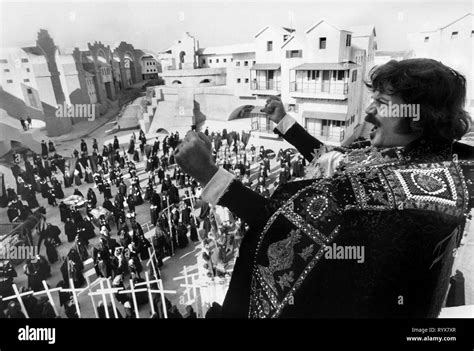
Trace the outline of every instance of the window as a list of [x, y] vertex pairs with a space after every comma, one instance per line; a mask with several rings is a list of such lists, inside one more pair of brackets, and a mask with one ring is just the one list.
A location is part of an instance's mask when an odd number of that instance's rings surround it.
[[13, 80], [7, 80], [7, 83], [13, 83]]
[[28, 88], [27, 87], [27, 92], [28, 94], [32, 94], [32, 89]]
[[271, 41], [267, 41], [267, 51], [272, 51], [273, 49], [273, 42]]
[[6, 59], [0, 59], [0, 63], [3, 63], [7, 64], [8, 62], [8, 60]]
[[355, 115], [352, 115], [350, 121], [351, 121], [350, 124], [354, 123], [355, 119]]
[[326, 37], [320, 37], [319, 40], [319, 49], [326, 49]]
[[27, 58], [22, 58], [21, 61], [23, 63], [28, 63], [29, 62]]
[[351, 46], [351, 36], [352, 35], [348, 34], [346, 36], [346, 46]]
[[458, 37], [458, 33], [459, 32], [455, 31], [453, 33], [452, 31], [451, 39], [454, 39]]
[[311, 70], [313, 71], [307, 71], [307, 80], [315, 80], [318, 76], [319, 78], [319, 71]]
[[244, 61], [244, 66], [248, 66], [248, 61]]
[[253, 65], [257, 64], [256, 63], [256, 61], [253, 61]]
[[28, 68], [26, 68], [26, 72], [28, 72], [29, 74], [30, 70], [29, 68]]
[[290, 50], [286, 51], [286, 58], [301, 58], [302, 56], [302, 50]]
[[202, 59], [202, 65], [205, 65], [205, 59]]
[[240, 66], [240, 61], [236, 61], [236, 66]]
[[352, 82], [355, 82], [357, 79], [357, 70], [353, 70], [355, 71], [352, 71]]
[[471, 37], [474, 37], [474, 30], [472, 30], [471, 33]]
[[24, 79], [24, 82], [30, 82], [30, 80], [28, 79]]
[[245, 78], [245, 83], [249, 83], [249, 78]]
[[212, 63], [212, 59], [209, 59], [209, 63]]
[[241, 79], [239, 78], [237, 78], [237, 83], [241, 83]]
[[10, 72], [10, 70], [8, 69], [4, 69], [4, 72]]
[[429, 36], [428, 36], [424, 38], [424, 42], [427, 43], [425, 42], [429, 42]]
[[225, 59], [224, 57], [223, 62], [226, 63], [227, 61], [226, 57]]
[[231, 58], [231, 62], [233, 62], [233, 58]]
[[216, 63], [219, 63], [219, 59], [216, 59]]
[[342, 70], [338, 71], [337, 72], [337, 80], [343, 80], [344, 78], [344, 71], [340, 71]]

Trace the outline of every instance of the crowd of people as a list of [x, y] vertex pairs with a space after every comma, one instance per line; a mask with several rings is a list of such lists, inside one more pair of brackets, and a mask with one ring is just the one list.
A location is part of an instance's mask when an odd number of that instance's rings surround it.
[[[53, 142], [41, 142], [41, 155], [24, 156], [24, 170], [17, 163], [11, 168], [16, 181], [17, 189], [8, 186], [8, 216], [11, 223], [23, 220], [38, 206], [37, 194], [45, 198], [51, 207], [58, 207], [60, 220], [64, 226], [63, 232], [57, 226], [44, 221], [37, 227], [39, 251], [44, 242], [46, 257], [40, 255], [24, 264], [24, 272], [27, 277], [27, 289], [38, 291], [43, 290], [42, 281], [51, 276], [49, 265], [61, 260], [60, 270], [63, 279], [57, 285], [67, 289], [71, 277], [75, 287], [85, 286], [84, 261], [91, 257], [97, 277], [110, 278], [114, 287], [123, 287], [128, 278], [137, 284], [143, 281], [144, 266], [142, 262], [149, 259], [152, 252], [156, 269], [151, 275], [159, 278], [163, 260], [188, 245], [190, 240], [196, 242], [202, 240], [204, 249], [203, 258], [210, 277], [224, 277], [228, 274], [229, 264], [238, 248], [247, 226], [223, 207], [215, 208], [199, 200], [201, 189], [196, 180], [181, 170], [175, 163], [174, 151], [180, 140], [179, 132], [173, 133], [161, 140], [157, 138], [149, 145], [144, 132], [140, 130], [137, 137], [133, 132], [127, 147], [120, 144], [116, 135], [111, 143], [103, 144], [101, 153], [97, 140], [93, 139], [90, 147], [83, 138], [68, 160], [57, 153]], [[226, 131], [210, 133], [207, 128], [205, 132], [212, 141], [214, 160], [233, 173], [251, 188], [260, 189], [269, 196], [270, 156], [262, 147], [257, 155], [255, 146], [246, 149], [249, 134]], [[137, 219], [137, 207], [149, 203], [150, 221], [145, 228], [155, 227], [153, 235], [147, 240], [143, 227]], [[279, 150], [278, 159], [283, 170], [289, 170], [293, 154]], [[61, 302], [67, 316], [75, 317], [71, 293], [67, 300], [62, 292]], [[72, 245], [65, 257], [60, 258], [56, 249], [62, 244], [60, 237], [61, 232]], [[116, 294], [118, 301], [122, 302], [125, 310], [130, 310], [130, 316], [134, 316], [130, 295]], [[174, 306], [169, 306], [168, 315], [178, 316], [179, 312]], [[277, 178], [275, 184], [291, 179], [291, 174]], [[74, 188], [73, 195], [65, 197], [63, 188]], [[84, 194], [78, 188], [85, 183], [91, 185]], [[98, 230], [99, 238], [97, 245], [91, 245], [90, 241], [97, 236]], [[142, 161], [144, 170], [137, 170], [137, 164]], [[139, 298], [140, 303], [146, 303], [147, 299], [145, 295]], [[157, 310], [160, 303], [157, 299]]]

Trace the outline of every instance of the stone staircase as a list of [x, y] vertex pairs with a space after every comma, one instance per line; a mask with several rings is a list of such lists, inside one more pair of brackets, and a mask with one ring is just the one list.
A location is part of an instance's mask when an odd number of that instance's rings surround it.
[[189, 131], [193, 123], [194, 109], [194, 96], [193, 89], [179, 88], [178, 90], [177, 101], [159, 101], [152, 121], [148, 133], [155, 133], [159, 129], [164, 129], [168, 131], [179, 131], [181, 134]]

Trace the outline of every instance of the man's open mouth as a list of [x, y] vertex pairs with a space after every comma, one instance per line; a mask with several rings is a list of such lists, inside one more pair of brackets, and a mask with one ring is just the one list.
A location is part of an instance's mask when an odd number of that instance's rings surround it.
[[371, 129], [371, 131], [369, 135], [370, 139], [373, 139], [375, 136], [376, 132], [378, 128], [379, 127], [375, 126]]
[[369, 135], [370, 139], [373, 139], [377, 130], [380, 126], [380, 123], [373, 115], [369, 114], [367, 116], [366, 114], [365, 121], [374, 125], [373, 126]]

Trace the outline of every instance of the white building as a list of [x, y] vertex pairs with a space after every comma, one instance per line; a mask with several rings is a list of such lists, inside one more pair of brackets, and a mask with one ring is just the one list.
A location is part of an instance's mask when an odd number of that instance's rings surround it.
[[[279, 95], [290, 113], [314, 136], [329, 145], [348, 144], [361, 133], [363, 111], [368, 100], [368, 94], [363, 82], [366, 72], [373, 64], [374, 53], [376, 49], [374, 28], [369, 26], [356, 30], [358, 47], [352, 40], [353, 31], [338, 28], [322, 19], [302, 33], [297, 33], [287, 28], [266, 27], [255, 36], [256, 46], [256, 63], [252, 68], [251, 78], [252, 84], [252, 94], [257, 97], [256, 105], [263, 106], [269, 95]], [[254, 123], [262, 133], [271, 132], [273, 126], [265, 115], [257, 112], [252, 115]], [[367, 61], [370, 54], [371, 62]]]
[[292, 28], [266, 26], [256, 33], [251, 43], [203, 48], [199, 48], [199, 42], [187, 32], [165, 53], [160, 54], [159, 60], [164, 69], [163, 76], [166, 86], [157, 88], [157, 107], [152, 128], [172, 124], [171, 118], [174, 114], [177, 122], [184, 114], [190, 119], [193, 114], [195, 124], [199, 118], [222, 122], [237, 118], [247, 118], [247, 129], [253, 131], [253, 135], [273, 139], [279, 139], [273, 132], [274, 125], [261, 110], [269, 96], [280, 96], [288, 111], [314, 136], [329, 145], [348, 144], [363, 132], [363, 118], [369, 95], [363, 81], [369, 69], [373, 66], [376, 48], [374, 26], [354, 27], [350, 29], [340, 29], [322, 19], [303, 33], [298, 33]]
[[158, 78], [158, 73], [160, 73], [159, 68], [159, 64], [157, 60], [151, 55], [146, 55], [141, 58], [140, 62], [142, 70], [142, 78], [145, 79], [154, 79]]
[[[6, 48], [1, 50], [0, 59], [0, 82], [2, 91], [17, 99], [25, 102], [26, 106], [34, 110], [38, 110], [39, 115], [43, 113], [36, 75], [40, 76], [47, 73], [47, 64], [46, 57], [41, 55], [33, 55], [20, 48]], [[51, 85], [49, 94], [54, 96]], [[36, 71], [32, 70], [35, 65]]]
[[474, 18], [472, 13], [468, 13], [462, 17], [440, 28], [429, 31], [414, 33], [409, 33], [408, 38], [410, 47], [413, 51], [414, 57], [421, 58], [432, 58], [438, 60], [463, 74], [467, 80], [467, 95], [466, 108], [471, 110], [471, 115], [474, 115], [474, 75], [474, 25], [473, 27]]

